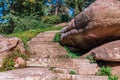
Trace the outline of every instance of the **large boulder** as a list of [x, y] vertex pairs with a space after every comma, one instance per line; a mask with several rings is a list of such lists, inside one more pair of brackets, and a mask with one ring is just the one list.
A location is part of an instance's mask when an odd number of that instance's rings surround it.
[[120, 62], [120, 40], [115, 40], [117, 41], [113, 41], [102, 45], [93, 49], [81, 57], [86, 57], [90, 55], [93, 56], [94, 59], [96, 60], [100, 60], [112, 62]]
[[1, 67], [3, 58], [12, 52], [16, 52], [23, 53], [24, 55], [25, 51], [25, 50], [23, 42], [19, 39], [15, 37], [8, 37], [0, 35], [0, 65]]
[[62, 45], [71, 47], [86, 51], [87, 51], [95, 47], [105, 43], [119, 39], [120, 39], [120, 1], [116, 0], [96, 0], [96, 1], [83, 11], [75, 17], [76, 18], [72, 20], [67, 27], [64, 28], [61, 32], [61, 40], [60, 42]]

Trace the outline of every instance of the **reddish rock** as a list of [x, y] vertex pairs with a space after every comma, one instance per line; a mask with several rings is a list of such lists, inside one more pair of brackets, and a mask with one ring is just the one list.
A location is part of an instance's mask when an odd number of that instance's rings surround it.
[[72, 78], [72, 80], [108, 80], [108, 77], [106, 76], [97, 76], [85, 75], [73, 75]]
[[75, 17], [76, 18], [72, 20], [67, 27], [64, 28], [61, 32], [61, 41], [60, 41], [62, 45], [72, 47], [79, 48], [81, 50], [87, 51], [95, 47], [108, 42], [115, 40], [120, 39], [120, 1], [116, 0], [96, 0], [96, 1], [83, 11]]
[[21, 66], [25, 66], [26, 63], [24, 59], [20, 57], [19, 56], [16, 60], [15, 58], [15, 63], [14, 67], [17, 68]]
[[66, 22], [58, 24], [54, 27], [64, 27], [68, 25], [68, 23]]
[[7, 55], [10, 53], [15, 51], [16, 53], [16, 51], [20, 53], [25, 53], [25, 50], [23, 42], [19, 39], [14, 37], [8, 37], [0, 35], [0, 65], [2, 65], [2, 59]]
[[86, 54], [85, 53], [84, 57], [88, 55], [90, 55], [95, 56], [93, 57], [97, 60], [109, 61], [113, 61], [120, 62], [120, 40], [116, 40], [118, 41], [113, 41], [105, 44], [96, 48], [92, 50]]

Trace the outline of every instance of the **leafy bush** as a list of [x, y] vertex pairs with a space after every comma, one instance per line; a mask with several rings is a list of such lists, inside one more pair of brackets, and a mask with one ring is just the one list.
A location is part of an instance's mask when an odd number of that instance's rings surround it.
[[118, 80], [118, 76], [111, 76], [107, 79], [110, 80]]
[[96, 74], [99, 75], [109, 76], [113, 75], [111, 74], [111, 70], [110, 67], [103, 67], [105, 66], [101, 67], [100, 71]]
[[41, 22], [40, 21], [36, 19], [37, 18], [33, 16], [31, 17], [25, 17], [23, 18], [9, 14], [10, 15], [5, 16], [4, 18], [9, 20], [8, 23], [4, 23], [0, 24], [1, 28], [0, 26], [0, 33], [6, 33], [7, 34], [15, 32], [20, 32], [25, 31], [30, 29], [34, 29], [42, 27], [42, 28], [45, 27], [49, 27], [53, 26], [53, 25]]
[[109, 67], [101, 67], [100, 71], [96, 74], [100, 76], [102, 75], [103, 76], [108, 76], [108, 80], [118, 80], [118, 76], [114, 75], [112, 75], [111, 70], [111, 68]]
[[58, 16], [54, 16], [56, 15], [52, 16], [46, 16], [42, 17], [42, 22], [50, 24], [57, 24], [61, 22], [61, 18]]
[[13, 0], [13, 3], [11, 7], [12, 11], [13, 14], [21, 16], [22, 15], [28, 16], [32, 14], [42, 16], [43, 15], [44, 7], [43, 9], [44, 4], [44, 0]]

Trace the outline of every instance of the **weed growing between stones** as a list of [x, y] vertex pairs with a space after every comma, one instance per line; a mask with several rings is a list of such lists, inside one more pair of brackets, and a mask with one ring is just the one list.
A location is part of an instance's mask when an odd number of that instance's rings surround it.
[[96, 74], [99, 76], [108, 76], [108, 80], [118, 80], [118, 76], [114, 75], [112, 75], [111, 70], [111, 68], [109, 67], [103, 67], [105, 66], [101, 67], [100, 71]]
[[49, 70], [53, 72], [54, 73], [63, 73], [63, 71], [61, 70], [56, 70], [55, 67], [49, 67]]
[[51, 71], [55, 69], [55, 67], [49, 67], [50, 72]]
[[68, 73], [74, 75], [78, 73], [74, 70], [72, 70]]
[[[2, 68], [1, 66], [0, 71], [6, 71], [15, 69], [14, 64], [15, 66], [15, 59], [19, 57], [23, 58], [25, 60], [29, 59], [27, 58], [29, 57], [25, 54], [20, 53], [16, 52], [12, 52], [6, 56], [2, 61]], [[19, 67], [21, 68], [26, 66], [26, 64], [25, 64], [21, 66]]]
[[71, 57], [67, 54], [60, 54], [62, 55], [58, 55], [57, 58], [62, 59], [69, 59]]
[[93, 56], [89, 55], [85, 57], [87, 58], [86, 59], [90, 60], [90, 63], [96, 63], [96, 61]]
[[56, 33], [54, 38], [53, 41], [58, 42], [60, 42], [60, 33], [58, 33], [60, 32]]

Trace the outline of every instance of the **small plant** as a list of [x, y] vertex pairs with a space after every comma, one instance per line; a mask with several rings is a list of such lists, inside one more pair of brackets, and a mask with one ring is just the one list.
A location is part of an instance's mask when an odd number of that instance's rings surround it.
[[59, 70], [55, 70], [55, 69], [51, 72], [56, 73], [63, 73], [63, 71]]
[[96, 74], [100, 76], [101, 75], [107, 76], [111, 76], [112, 74], [111, 75], [111, 71], [110, 67], [103, 67], [105, 66], [101, 67], [100, 71]]
[[58, 55], [57, 58], [69, 59], [71, 57], [67, 54], [60, 54], [62, 55]]
[[71, 52], [69, 48], [65, 46], [64, 47], [68, 53], [68, 55], [72, 58], [78, 58], [81, 54], [82, 53], [77, 53]]
[[85, 58], [91, 61], [89, 62], [91, 63], [96, 63], [96, 61], [93, 56], [89, 55]]
[[[6, 71], [15, 69], [14, 64], [15, 64], [14, 61], [16, 58], [20, 57], [24, 59], [25, 60], [27, 60], [28, 56], [27, 58], [27, 55], [21, 53], [15, 52], [13, 52], [9, 54], [3, 59], [2, 64], [2, 68], [1, 66], [0, 71]], [[20, 66], [22, 67], [26, 66], [25, 64], [24, 66]]]
[[110, 80], [118, 80], [118, 76], [113, 75], [115, 76], [111, 76], [107, 79]]
[[56, 33], [54, 38], [53, 41], [58, 42], [60, 42], [60, 33], [58, 33], [60, 32]]
[[49, 67], [49, 70], [52, 71], [56, 68], [54, 67]]
[[96, 74], [99, 76], [108, 76], [108, 80], [118, 80], [118, 76], [114, 75], [112, 75], [111, 70], [111, 68], [109, 67], [103, 67], [105, 66], [101, 67], [100, 71]]
[[72, 70], [68, 73], [73, 75], [76, 74], [78, 73], [74, 70]]

